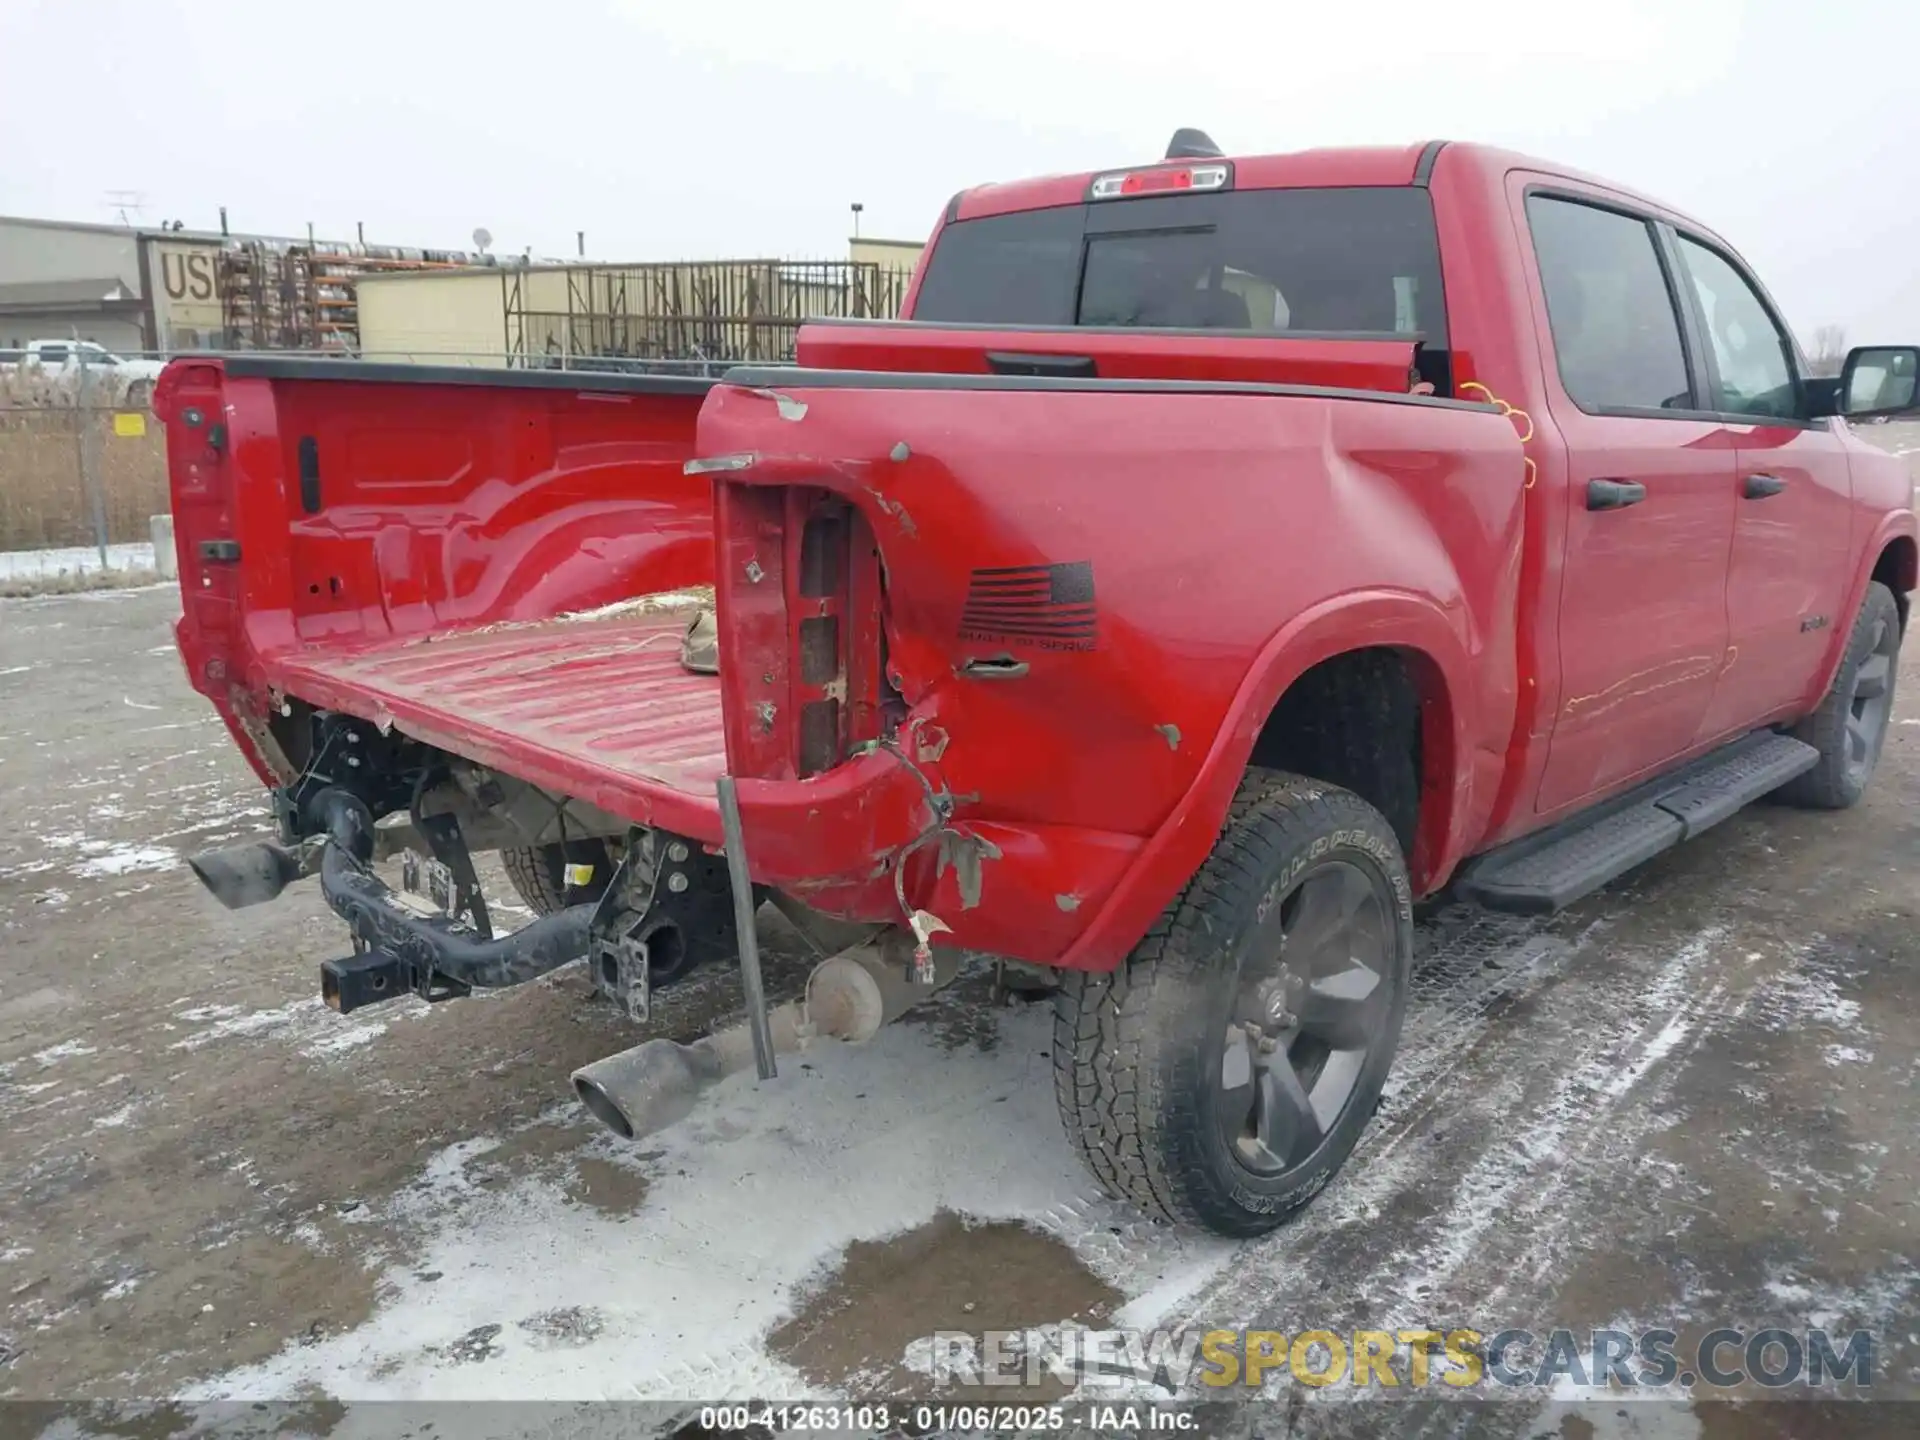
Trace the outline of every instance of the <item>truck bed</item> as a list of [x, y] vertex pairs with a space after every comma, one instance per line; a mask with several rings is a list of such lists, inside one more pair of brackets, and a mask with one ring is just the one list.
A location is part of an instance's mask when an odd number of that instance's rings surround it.
[[311, 650], [274, 659], [273, 681], [288, 694], [381, 724], [391, 723], [408, 734], [527, 780], [699, 839], [719, 839], [714, 784], [726, 765], [718, 678], [689, 672], [680, 664], [679, 647], [688, 613], [568, 617], [382, 643], [359, 650]]
[[192, 682], [214, 701], [267, 784], [287, 783], [256, 738], [278, 723], [292, 737], [302, 724], [287, 698], [389, 725], [450, 752], [631, 819], [702, 839], [719, 837], [714, 781], [724, 766], [719, 681], [681, 668], [678, 640], [697, 598], [683, 593], [712, 579], [711, 481], [684, 473], [708, 381], [666, 376], [367, 365], [330, 359], [262, 356], [177, 361], [164, 379], [156, 408], [166, 422], [184, 601], [178, 639]]

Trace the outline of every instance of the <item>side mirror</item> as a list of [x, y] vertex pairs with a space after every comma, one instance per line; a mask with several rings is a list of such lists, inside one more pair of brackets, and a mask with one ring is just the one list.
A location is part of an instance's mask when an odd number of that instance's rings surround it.
[[1920, 408], [1920, 346], [1858, 347], [1848, 353], [1838, 385], [1838, 413], [1848, 420], [1859, 420], [1903, 414]]

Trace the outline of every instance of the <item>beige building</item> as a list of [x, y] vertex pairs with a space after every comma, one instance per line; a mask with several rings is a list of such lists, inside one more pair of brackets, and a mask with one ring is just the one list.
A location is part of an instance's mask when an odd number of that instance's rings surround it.
[[362, 358], [375, 361], [505, 366], [509, 346], [505, 323], [508, 270], [477, 269], [363, 277], [357, 283]]
[[887, 269], [902, 269], [911, 271], [917, 264], [924, 247], [924, 242], [853, 237], [849, 242], [849, 259], [856, 264], [871, 264]]

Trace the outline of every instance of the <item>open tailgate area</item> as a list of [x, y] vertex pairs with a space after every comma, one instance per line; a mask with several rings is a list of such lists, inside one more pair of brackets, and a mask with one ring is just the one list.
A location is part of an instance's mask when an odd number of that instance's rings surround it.
[[680, 642], [690, 613], [688, 611], [572, 617], [393, 643], [355, 652], [314, 651], [282, 657], [269, 666], [275, 685], [312, 703], [371, 720], [557, 792], [586, 800], [614, 813], [702, 839], [719, 840], [714, 784], [726, 765], [718, 678], [689, 672], [680, 663]]
[[[163, 378], [155, 406], [166, 421], [183, 600], [178, 639], [193, 684], [212, 699], [267, 784], [285, 784], [298, 759], [296, 702], [357, 716], [640, 821], [717, 836], [712, 783], [724, 764], [718, 681], [682, 669], [677, 641], [714, 567], [711, 482], [683, 472], [709, 382], [675, 377], [465, 369], [267, 356], [175, 362]], [[677, 608], [640, 601], [673, 591]]]

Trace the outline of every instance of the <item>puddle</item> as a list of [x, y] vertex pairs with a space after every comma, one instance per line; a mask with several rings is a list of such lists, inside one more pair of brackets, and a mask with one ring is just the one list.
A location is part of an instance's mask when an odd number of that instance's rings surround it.
[[[887, 1240], [853, 1242], [835, 1272], [767, 1342], [769, 1352], [802, 1372], [810, 1381], [835, 1393], [905, 1395], [926, 1392], [926, 1377], [913, 1374], [901, 1361], [910, 1344], [939, 1331], [1025, 1331], [1062, 1320], [1093, 1327], [1106, 1323], [1126, 1298], [1087, 1269], [1064, 1242], [1012, 1221], [969, 1224], [963, 1217], [944, 1210], [928, 1223]], [[1039, 1388], [1020, 1390], [1020, 1399], [1056, 1398], [1067, 1390], [1050, 1377]], [[995, 1397], [1007, 1400], [1010, 1392], [999, 1386]]]

